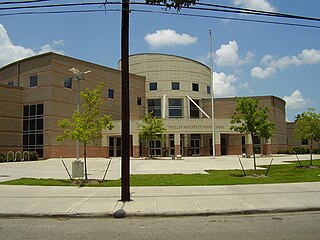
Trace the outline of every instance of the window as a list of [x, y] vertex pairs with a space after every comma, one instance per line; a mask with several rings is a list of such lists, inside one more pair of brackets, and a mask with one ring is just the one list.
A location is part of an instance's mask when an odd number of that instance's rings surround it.
[[180, 90], [180, 82], [172, 82], [171, 85], [172, 90]]
[[14, 86], [14, 81], [9, 81], [8, 84], [8, 86]]
[[155, 82], [151, 83], [149, 83], [149, 90], [152, 91], [153, 91], [157, 90], [157, 83]]
[[39, 86], [38, 85], [38, 76], [36, 75], [31, 76], [29, 77], [30, 83], [30, 88], [35, 87]]
[[207, 86], [207, 94], [211, 94], [211, 87], [209, 86]]
[[192, 91], [200, 92], [199, 91], [199, 84], [195, 83], [192, 83]]
[[161, 117], [161, 99], [148, 99], [148, 112], [153, 112], [153, 115], [156, 117]]
[[72, 89], [72, 78], [70, 77], [64, 77], [64, 87], [70, 89]]
[[308, 145], [308, 140], [302, 139], [301, 141], [301, 145]]
[[31, 105], [24, 105], [23, 108], [23, 151], [35, 151], [40, 155], [38, 156], [43, 157], [44, 135], [43, 131], [44, 129], [44, 104], [35, 104]]
[[137, 97], [137, 105], [141, 106], [141, 101], [142, 103], [141, 98], [141, 97]]
[[184, 100], [180, 99], [169, 99], [169, 117], [172, 118], [182, 118], [183, 116], [183, 112], [182, 108], [183, 110], [182, 101]]
[[114, 89], [108, 89], [108, 98], [110, 99], [114, 99]]
[[[190, 118], [199, 118], [200, 116], [200, 112], [197, 106], [190, 100]], [[199, 100], [193, 100], [198, 106], [199, 106]]]

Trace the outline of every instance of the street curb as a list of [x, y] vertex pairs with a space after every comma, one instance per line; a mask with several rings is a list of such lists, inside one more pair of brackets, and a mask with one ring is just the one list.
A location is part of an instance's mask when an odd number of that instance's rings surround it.
[[[320, 207], [299, 207], [295, 208], [289, 208], [267, 209], [262, 209], [240, 210], [212, 211], [200, 212], [162, 212], [158, 213], [154, 212], [150, 213], [144, 213], [136, 212], [126, 213], [126, 218], [135, 217], [176, 217], [209, 216], [215, 216], [248, 215], [262, 214], [285, 213], [311, 212], [316, 212], [320, 211]], [[115, 218], [113, 213], [29, 213], [0, 213], [0, 218]]]

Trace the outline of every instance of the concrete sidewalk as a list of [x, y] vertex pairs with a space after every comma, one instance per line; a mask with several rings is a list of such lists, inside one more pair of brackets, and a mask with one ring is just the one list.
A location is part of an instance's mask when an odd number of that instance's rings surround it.
[[[295, 211], [320, 210], [320, 182], [312, 183], [276, 184], [217, 186], [177, 187], [131, 187], [131, 194], [132, 201], [124, 203], [120, 202], [121, 194], [121, 188], [59, 187], [17, 186], [0, 185], [0, 216], [66, 216], [73, 217], [78, 216], [87, 217], [111, 216], [121, 208], [130, 216], [172, 216], [249, 213]], [[186, 157], [182, 160], [175, 160], [167, 159], [153, 160], [131, 159], [131, 174], [171, 174], [175, 173], [186, 174], [208, 174], [204, 170], [241, 169], [237, 156], [223, 156], [214, 158], [206, 157]], [[49, 159], [44, 161], [0, 163], [0, 181], [6, 181], [23, 177], [44, 178], [54, 178], [67, 179], [68, 177], [60, 159]], [[94, 179], [102, 179], [107, 165], [111, 159], [101, 158], [88, 158], [89, 178]], [[106, 179], [120, 179], [121, 163], [119, 158], [114, 158], [111, 163]], [[273, 164], [288, 164], [288, 161], [296, 161], [295, 156], [286, 155], [274, 156]], [[257, 158], [257, 165], [269, 165], [272, 156]], [[252, 158], [241, 158], [245, 169], [253, 169]], [[70, 171], [73, 159], [63, 159]], [[299, 159], [308, 159], [310, 155], [301, 155]], [[319, 154], [314, 158], [320, 158]]]
[[11, 216], [20, 217], [57, 217], [61, 216], [72, 217], [111, 217], [117, 210], [122, 209], [126, 212], [127, 216], [186, 216], [197, 215], [230, 214], [260, 213], [320, 210], [320, 182], [314, 183], [271, 184], [255, 185], [211, 186], [183, 187], [131, 187], [131, 194], [132, 201], [123, 203], [119, 201], [121, 189], [117, 188], [73, 187], [49, 187], [27, 186], [12, 186], [4, 185], [0, 186], [0, 217], [7, 217]]

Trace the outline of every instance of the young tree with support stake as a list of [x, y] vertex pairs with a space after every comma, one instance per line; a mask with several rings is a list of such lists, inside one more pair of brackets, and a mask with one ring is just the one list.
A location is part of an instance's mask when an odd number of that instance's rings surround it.
[[[235, 124], [230, 127], [231, 130], [239, 132], [243, 134], [249, 134], [251, 137], [253, 143], [253, 138], [257, 135], [260, 139], [263, 138], [267, 142], [272, 136], [272, 132], [276, 125], [268, 120], [267, 121], [269, 109], [267, 107], [261, 108], [263, 107], [258, 107], [259, 103], [258, 99], [248, 98], [244, 97], [237, 99], [237, 105], [235, 111], [232, 116], [230, 123]], [[252, 143], [252, 148], [254, 160], [254, 171], [256, 175], [256, 162], [254, 149], [254, 145]]]
[[320, 113], [316, 113], [314, 108], [309, 108], [308, 110], [310, 111], [306, 112], [305, 112], [296, 116], [296, 128], [295, 132], [298, 138], [302, 140], [310, 140], [310, 166], [312, 166], [312, 162], [313, 144], [314, 141], [320, 141]]
[[79, 92], [84, 102], [81, 107], [84, 111], [80, 112], [75, 111], [70, 119], [68, 118], [58, 121], [58, 126], [64, 129], [64, 133], [57, 137], [57, 141], [62, 141], [66, 139], [77, 140], [83, 144], [85, 171], [85, 179], [88, 180], [87, 173], [87, 145], [92, 143], [97, 144], [96, 141], [102, 138], [102, 129], [112, 129], [113, 125], [112, 120], [110, 116], [106, 115], [101, 116], [101, 112], [99, 108], [102, 102], [101, 97], [101, 90], [103, 86], [103, 82], [100, 82], [98, 86], [93, 90], [88, 89], [84, 92]]

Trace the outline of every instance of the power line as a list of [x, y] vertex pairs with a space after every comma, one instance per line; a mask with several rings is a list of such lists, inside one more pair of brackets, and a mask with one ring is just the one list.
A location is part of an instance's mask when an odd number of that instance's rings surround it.
[[302, 16], [290, 14], [280, 13], [267, 11], [257, 10], [245, 8], [234, 7], [223, 5], [212, 4], [206, 3], [200, 3], [200, 2], [196, 5], [210, 6], [222, 8], [229, 9], [239, 10], [240, 12], [238, 13], [245, 13], [243, 14], [252, 13], [258, 13], [265, 14], [265, 16], [285, 17], [290, 18], [295, 18], [303, 20], [307, 20], [320, 21], [320, 19], [318, 18]]
[[[159, 14], [176, 15], [194, 17], [210, 18], [215, 19], [234, 20], [238, 21], [251, 22], [273, 24], [291, 26], [303, 27], [316, 28], [320, 28], [320, 26], [314, 25], [293, 23], [262, 20], [254, 19], [250, 19], [231, 17], [227, 17], [210, 15], [196, 14], [176, 12], [162, 11], [161, 12], [157, 11], [147, 10], [131, 9], [132, 12], [151, 13]], [[33, 9], [42, 8], [75, 7], [79, 7], [97, 5], [104, 6], [102, 5], [121, 4], [121, 2], [83, 2], [81, 3], [75, 3], [53, 4], [40, 5], [26, 6], [18, 6], [12, 7], [0, 8], [0, 10], [10, 10]], [[284, 17], [284, 15], [288, 18], [293, 18], [297, 19], [304, 20], [320, 21], [320, 19], [293, 15], [275, 13], [256, 10], [241, 8], [212, 4], [202, 3], [198, 5], [213, 6], [218, 6], [222, 8], [227, 8], [241, 10], [237, 12], [231, 12], [234, 13], [244, 13], [242, 11], [252, 11], [252, 13], [259, 12], [254, 15], [260, 15], [261, 12], [264, 16], [280, 16]], [[38, 11], [20, 12], [0, 14], [0, 16], [30, 15], [35, 14], [46, 14], [87, 13], [104, 12], [109, 11], [106, 9], [102, 10], [92, 9], [85, 10], [68, 10], [46, 11]], [[38, 2], [42, 2], [53, 1], [51, 0], [35, 0], [31, 1], [21, 1], [17, 3]], [[218, 9], [204, 8], [200, 8], [202, 10], [215, 11]], [[131, 4], [142, 5], [151, 5], [144, 3], [140, 3], [134, 2]], [[190, 7], [184, 7], [187, 9], [199, 10], [199, 8]], [[114, 12], [121, 11], [120, 9], [110, 9], [110, 12]], [[162, 4], [157, 4], [157, 6], [167, 6]], [[228, 12], [220, 9], [220, 12]], [[269, 14], [271, 15], [264, 15], [264, 14]]]
[[185, 16], [194, 17], [210, 18], [215, 19], [232, 20], [250, 22], [261, 23], [272, 24], [281, 25], [292, 26], [301, 27], [316, 28], [320, 29], [320, 26], [315, 25], [301, 24], [291, 23], [285, 22], [267, 21], [265, 20], [249, 19], [242, 18], [226, 17], [219, 16], [209, 15], [194, 14], [182, 13], [166, 12], [162, 12], [147, 10], [137, 10], [133, 9], [132, 12], [152, 13], [160, 14], [175, 15]]
[[4, 5], [17, 4], [32, 3], [45, 2], [54, 1], [52, 0], [30, 0], [28, 1], [15, 1], [5, 2], [1, 2], [0, 5]]

